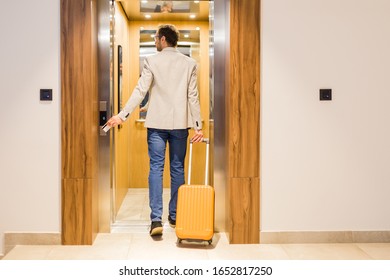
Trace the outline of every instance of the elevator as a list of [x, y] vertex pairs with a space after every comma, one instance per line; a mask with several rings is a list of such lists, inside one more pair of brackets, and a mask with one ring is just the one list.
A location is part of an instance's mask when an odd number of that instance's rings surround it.
[[[211, 142], [211, 154], [213, 156], [214, 138], [214, 66], [214, 1], [146, 1], [122, 0], [112, 1], [103, 10], [109, 11], [109, 47], [102, 48], [100, 60], [110, 58], [105, 69], [109, 68], [109, 82], [105, 85], [106, 89], [100, 91], [101, 124], [109, 117], [118, 113], [125, 104], [137, 82], [141, 72], [143, 60], [146, 56], [156, 54], [153, 37], [159, 24], [169, 23], [175, 25], [181, 33], [177, 48], [182, 53], [195, 59], [198, 65], [198, 86], [204, 137], [209, 138]], [[107, 133], [100, 131], [99, 155], [101, 160], [99, 173], [101, 182], [100, 186], [106, 186], [103, 193], [110, 194], [109, 204], [107, 197], [100, 202], [107, 205], [99, 209], [110, 209], [110, 216], [102, 212], [101, 228], [105, 228], [110, 231], [143, 231], [150, 225], [148, 199], [148, 160], [146, 137], [146, 129], [143, 125], [147, 112], [143, 112], [142, 108], [148, 100], [144, 100], [125, 123]], [[205, 145], [194, 145], [194, 155], [196, 159], [192, 173], [193, 183], [201, 184], [204, 180], [203, 167], [205, 159]], [[220, 189], [218, 193], [216, 216], [216, 231], [224, 231], [224, 190]], [[165, 201], [169, 197], [169, 185], [170, 181], [168, 157], [166, 157], [163, 182]], [[211, 155], [208, 182], [214, 186], [214, 159]], [[164, 211], [166, 215], [167, 202], [164, 201]], [[194, 134], [191, 128], [189, 138]], [[99, 75], [104, 75], [106, 71], [102, 71]], [[188, 156], [185, 164], [188, 166]], [[170, 10], [164, 11], [164, 7]]]

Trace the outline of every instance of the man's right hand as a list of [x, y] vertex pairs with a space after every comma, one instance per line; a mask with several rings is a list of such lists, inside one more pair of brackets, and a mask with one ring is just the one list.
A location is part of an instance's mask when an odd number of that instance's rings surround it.
[[112, 116], [107, 122], [107, 125], [111, 127], [114, 127], [118, 125], [123, 123], [123, 121], [118, 115], [114, 115], [116, 116]]

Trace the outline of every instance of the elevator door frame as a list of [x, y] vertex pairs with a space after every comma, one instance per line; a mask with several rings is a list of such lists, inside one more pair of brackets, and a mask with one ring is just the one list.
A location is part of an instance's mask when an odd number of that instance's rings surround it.
[[[259, 243], [260, 227], [260, 167], [260, 49], [260, 0], [215, 0], [215, 10], [224, 14], [221, 18], [224, 22], [216, 22], [223, 25], [228, 39], [221, 44], [224, 48], [226, 59], [214, 68], [221, 67], [226, 76], [222, 77], [222, 91], [215, 94], [215, 101], [221, 100], [221, 112], [215, 116], [215, 121], [218, 125], [215, 129], [215, 135], [220, 136], [216, 142], [216, 159], [220, 156], [223, 160], [215, 165], [223, 173], [221, 178], [224, 183], [226, 202], [226, 219], [225, 223], [230, 243]], [[94, 55], [97, 51], [98, 32], [97, 27], [96, 2], [103, 1], [71, 0], [61, 0], [61, 77], [62, 99], [61, 108], [63, 112], [73, 112], [62, 117], [62, 202], [62, 244], [92, 244], [97, 232], [102, 232], [102, 225], [97, 221], [102, 204], [97, 205], [100, 200], [100, 187], [97, 183], [99, 159], [96, 145], [98, 128], [97, 121], [99, 102], [97, 94], [98, 80], [94, 75], [98, 68]], [[88, 112], [78, 109], [80, 105], [77, 101], [81, 92], [74, 89], [74, 82], [87, 93], [92, 92], [88, 105], [92, 104], [93, 118]], [[79, 52], [82, 58], [86, 49], [90, 49], [91, 60], [86, 64], [81, 62], [82, 68], [77, 68], [81, 61], [71, 60], [67, 54], [76, 56]], [[83, 130], [81, 135], [77, 129], [72, 130], [72, 125], [78, 125]], [[80, 39], [78, 48], [74, 48], [73, 41]], [[83, 143], [86, 145], [77, 148], [78, 143]], [[91, 135], [96, 135], [96, 139], [91, 141]], [[80, 166], [81, 170], [77, 170], [73, 166]], [[76, 152], [70, 148], [77, 147]], [[245, 48], [251, 45], [251, 50]], [[77, 36], [80, 32], [83, 36]], [[87, 168], [85, 173], [83, 168]]]

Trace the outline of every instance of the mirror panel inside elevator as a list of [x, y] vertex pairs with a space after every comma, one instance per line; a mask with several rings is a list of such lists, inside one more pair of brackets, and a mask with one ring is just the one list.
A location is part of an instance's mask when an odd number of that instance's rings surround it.
[[[209, 183], [213, 185], [213, 79], [213, 42], [212, 1], [155, 1], [123, 0], [112, 2], [111, 23], [111, 39], [110, 50], [111, 56], [110, 78], [111, 84], [110, 88], [112, 115], [117, 114], [125, 104], [137, 83], [143, 63], [144, 58], [157, 52], [153, 37], [159, 24], [167, 23], [174, 24], [180, 32], [180, 37], [177, 48], [182, 53], [195, 59], [198, 64], [198, 85], [204, 136], [211, 139], [210, 152]], [[150, 224], [149, 214], [148, 183], [149, 161], [147, 149], [146, 132], [144, 125], [144, 120], [147, 113], [143, 108], [147, 101], [146, 99], [131, 115], [125, 123], [110, 132], [111, 197], [111, 231], [129, 231], [139, 230], [144, 231]], [[192, 184], [203, 184], [204, 178], [205, 144], [194, 145], [194, 157], [192, 176]], [[168, 157], [166, 157], [163, 181], [164, 193], [163, 197], [164, 203], [163, 222], [167, 222], [170, 182]], [[187, 179], [188, 151], [185, 166]], [[191, 128], [189, 139], [194, 133]]]

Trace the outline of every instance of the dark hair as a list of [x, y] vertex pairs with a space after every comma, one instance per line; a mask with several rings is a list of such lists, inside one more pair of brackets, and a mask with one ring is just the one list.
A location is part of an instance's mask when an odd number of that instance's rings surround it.
[[160, 40], [162, 36], [165, 36], [166, 41], [169, 45], [174, 47], [176, 46], [179, 39], [179, 32], [174, 25], [166, 24], [162, 25], [159, 25], [158, 28], [158, 33]]

